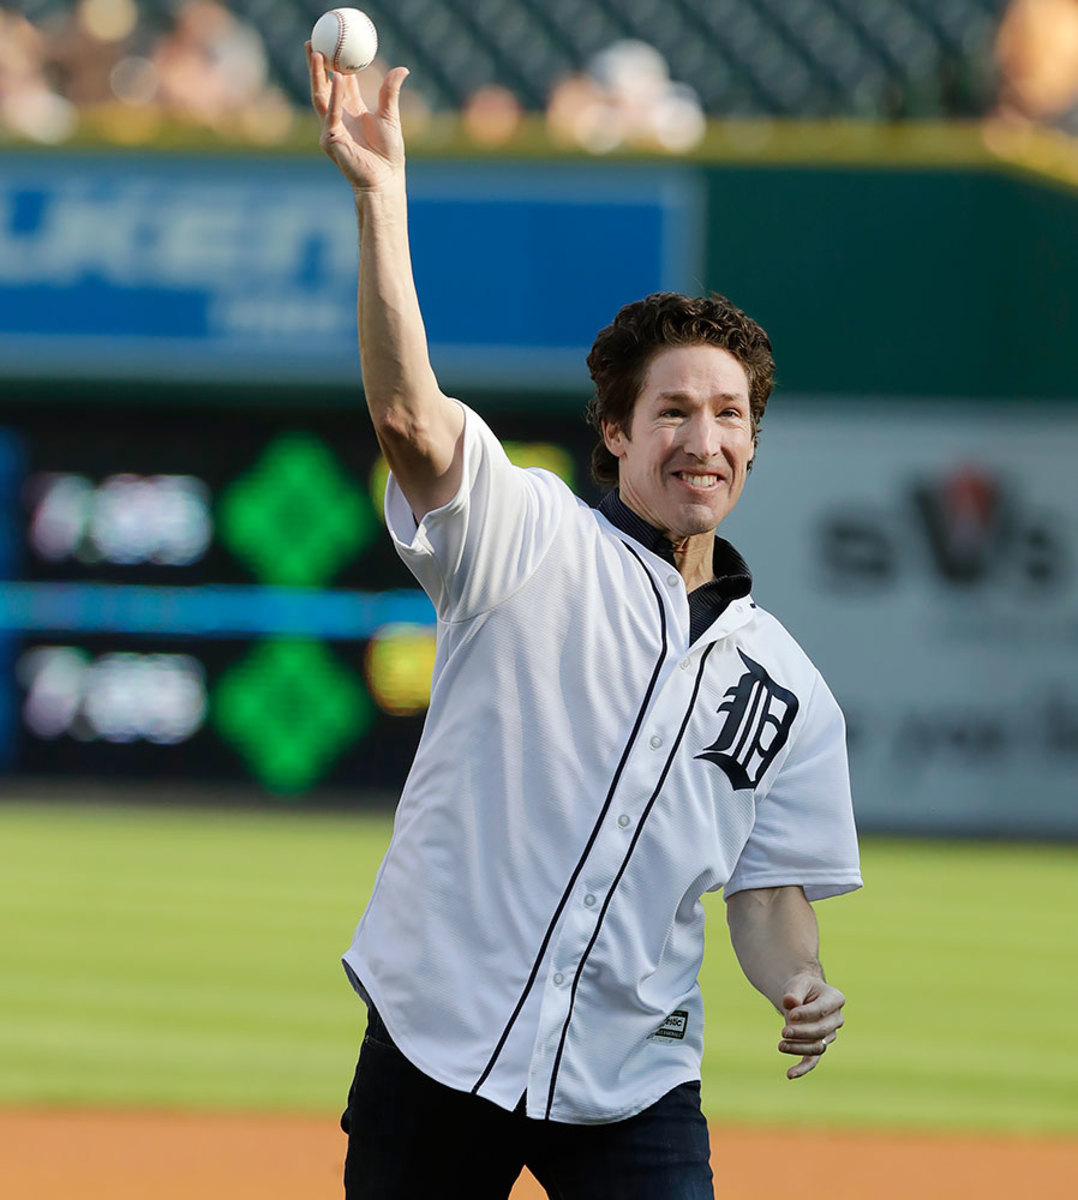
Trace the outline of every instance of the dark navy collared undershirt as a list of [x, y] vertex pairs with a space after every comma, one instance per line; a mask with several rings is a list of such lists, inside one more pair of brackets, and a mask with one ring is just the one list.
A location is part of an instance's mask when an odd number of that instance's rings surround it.
[[[715, 537], [713, 566], [714, 578], [688, 593], [690, 612], [690, 637], [693, 642], [721, 615], [731, 601], [749, 595], [752, 584], [751, 573], [743, 558], [733, 546], [722, 538]], [[611, 523], [655, 554], [676, 567], [672, 544], [664, 533], [653, 526], [627, 506], [621, 499], [618, 490], [614, 489], [605, 496], [598, 506], [599, 510]]]

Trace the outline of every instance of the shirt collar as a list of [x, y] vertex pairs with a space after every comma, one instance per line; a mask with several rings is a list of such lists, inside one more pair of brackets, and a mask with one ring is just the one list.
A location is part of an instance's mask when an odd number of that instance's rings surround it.
[[[749, 595], [752, 585], [751, 572], [739, 552], [726, 540], [716, 536], [713, 557], [714, 579], [694, 590], [691, 595], [703, 594], [723, 608], [732, 600]], [[672, 544], [663, 532], [653, 526], [622, 501], [618, 489], [614, 489], [605, 496], [598, 506], [600, 512], [617, 528], [669, 563], [675, 564]]]

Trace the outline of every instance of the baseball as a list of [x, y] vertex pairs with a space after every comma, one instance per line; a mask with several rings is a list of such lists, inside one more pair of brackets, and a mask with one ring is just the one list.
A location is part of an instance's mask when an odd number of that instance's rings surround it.
[[335, 8], [324, 13], [314, 25], [311, 36], [312, 51], [323, 53], [328, 69], [344, 74], [352, 74], [369, 66], [377, 53], [378, 39], [374, 24], [364, 12], [353, 8]]

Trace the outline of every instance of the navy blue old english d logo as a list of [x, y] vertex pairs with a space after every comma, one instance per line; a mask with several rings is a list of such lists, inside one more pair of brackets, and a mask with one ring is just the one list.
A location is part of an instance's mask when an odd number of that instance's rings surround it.
[[716, 711], [727, 716], [716, 741], [695, 757], [713, 762], [725, 772], [735, 790], [755, 787], [786, 742], [799, 707], [798, 699], [792, 692], [776, 683], [762, 666], [738, 650], [739, 655], [747, 669], [735, 685], [726, 691], [724, 701]]

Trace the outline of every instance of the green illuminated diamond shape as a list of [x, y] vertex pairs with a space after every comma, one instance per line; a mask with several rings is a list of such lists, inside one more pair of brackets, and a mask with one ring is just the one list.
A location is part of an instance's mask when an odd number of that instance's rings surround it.
[[267, 448], [256, 465], [227, 489], [219, 505], [219, 526], [226, 545], [263, 583], [286, 586], [320, 586], [333, 576], [345, 562], [363, 549], [379, 531], [378, 519], [364, 491], [345, 474], [328, 446], [316, 436], [300, 433], [281, 435]]
[[374, 720], [374, 707], [355, 675], [346, 669], [318, 642], [298, 640], [265, 641], [222, 678], [213, 697], [213, 721], [220, 735], [237, 749], [266, 787], [275, 792], [299, 792], [316, 782], [346, 747], [362, 737]]

